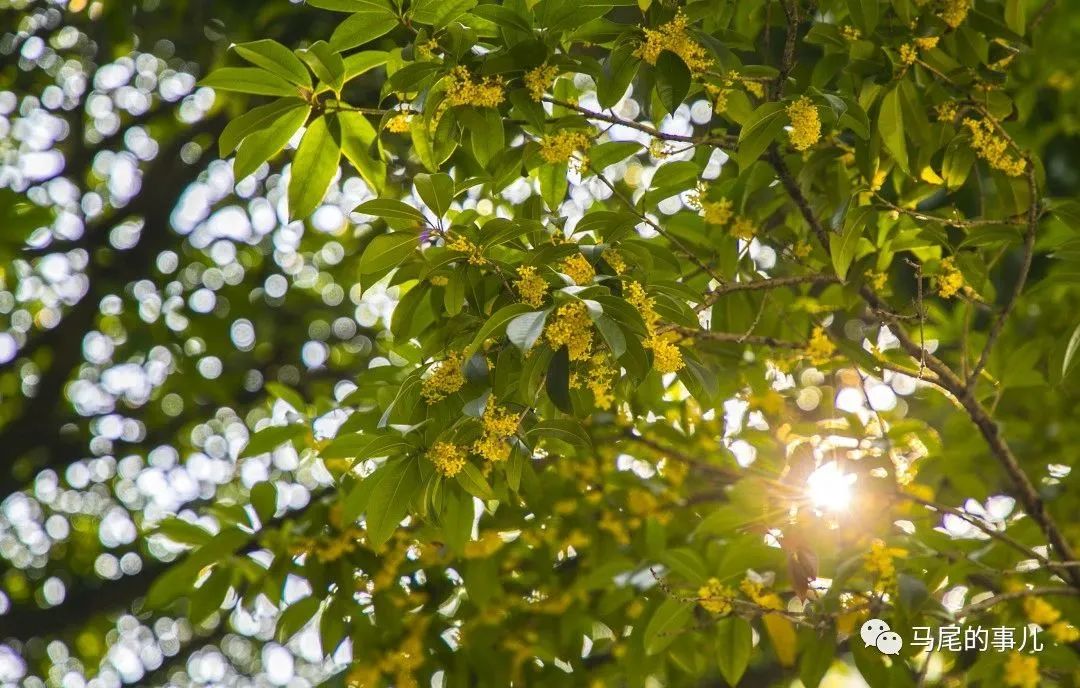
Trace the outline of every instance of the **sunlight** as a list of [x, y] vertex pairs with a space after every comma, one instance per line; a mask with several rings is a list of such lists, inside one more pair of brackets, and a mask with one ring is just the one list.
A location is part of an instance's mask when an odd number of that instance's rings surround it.
[[847, 510], [852, 499], [852, 486], [856, 479], [856, 475], [842, 472], [836, 462], [829, 462], [819, 467], [807, 478], [806, 489], [808, 497], [814, 506], [824, 510], [836, 512]]

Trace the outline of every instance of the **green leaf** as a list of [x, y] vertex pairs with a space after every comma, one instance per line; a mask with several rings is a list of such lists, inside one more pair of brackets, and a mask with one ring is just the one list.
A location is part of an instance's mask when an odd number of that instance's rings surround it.
[[656, 655], [665, 649], [675, 640], [677, 636], [689, 623], [692, 617], [693, 604], [669, 597], [659, 607], [650, 619], [644, 630], [644, 646], [647, 655]]
[[839, 235], [831, 234], [829, 240], [832, 263], [837, 276], [842, 280], [846, 279], [847, 272], [855, 256], [859, 241], [862, 236], [864, 227], [869, 219], [874, 216], [874, 209], [869, 206], [861, 206], [853, 209], [848, 212], [842, 231]]
[[718, 664], [724, 680], [732, 687], [737, 686], [748, 666], [752, 651], [753, 645], [752, 637], [753, 633], [751, 626], [746, 620], [736, 617], [728, 617], [717, 621], [717, 641], [716, 648]]
[[673, 114], [683, 102], [689, 90], [691, 78], [690, 70], [678, 55], [664, 49], [660, 54], [656, 63], [656, 90], [660, 101], [668, 113]]
[[665, 550], [659, 555], [658, 560], [673, 572], [684, 579], [693, 586], [699, 586], [705, 583], [707, 578], [705, 561], [693, 549], [686, 547]]
[[315, 41], [307, 50], [298, 51], [298, 55], [307, 64], [322, 83], [332, 89], [335, 93], [340, 91], [344, 82], [345, 70], [344, 61], [340, 55], [335, 52], [326, 41]]
[[744, 169], [758, 159], [783, 129], [787, 122], [784, 106], [780, 103], [773, 102], [763, 104], [756, 109], [741, 129], [735, 158], [740, 168]]
[[311, 80], [308, 71], [294, 53], [278, 42], [270, 39], [264, 39], [246, 43], [236, 44], [232, 47], [241, 57], [255, 65], [271, 72], [294, 84], [307, 88], [311, 88]]
[[800, 679], [807, 688], [817, 688], [833, 663], [837, 642], [834, 630], [827, 630], [822, 637], [815, 632], [807, 630], [803, 635], [803, 641], [805, 645], [801, 654], [800, 667]]
[[281, 426], [268, 426], [253, 434], [248, 443], [240, 454], [238, 458], [246, 458], [259, 455], [271, 451], [284, 443], [289, 442], [307, 432], [307, 426], [302, 424], [292, 424]]
[[447, 546], [456, 553], [462, 553], [465, 545], [470, 536], [475, 516], [475, 506], [471, 495], [463, 493], [456, 489], [447, 489], [444, 508], [440, 518], [443, 536]]
[[429, 208], [439, 217], [444, 217], [449, 210], [454, 197], [455, 186], [452, 177], [446, 173], [430, 174], [421, 173], [416, 176], [414, 182], [420, 197]]
[[261, 129], [246, 136], [239, 145], [234, 163], [234, 178], [239, 182], [253, 173], [265, 162], [281, 151], [298, 129], [306, 123], [311, 110], [310, 104], [302, 103], [288, 108], [275, 117], [270, 122], [260, 125]]
[[273, 381], [266, 383], [265, 388], [272, 396], [285, 402], [290, 405], [293, 409], [300, 413], [304, 413], [307, 405], [299, 393], [286, 385]]
[[564, 163], [558, 164], [547, 163], [540, 166], [537, 171], [541, 188], [541, 195], [548, 207], [553, 211], [558, 209], [565, 197], [569, 187], [568, 176], [568, 165]]
[[280, 98], [270, 103], [256, 107], [232, 119], [227, 123], [218, 139], [219, 155], [224, 157], [233, 151], [245, 137], [253, 133], [264, 129], [281, 114], [292, 108], [304, 106], [304, 102], [298, 98]]
[[608, 141], [591, 147], [588, 154], [590, 171], [602, 171], [608, 166], [620, 162], [628, 157], [641, 153], [643, 148], [640, 143], [632, 141]]
[[528, 312], [530, 308], [527, 304], [513, 303], [498, 310], [487, 320], [474, 337], [470, 344], [464, 349], [463, 358], [468, 359], [479, 350], [484, 341], [496, 335], [509, 321], [523, 313]]
[[335, 29], [330, 38], [330, 45], [336, 52], [342, 52], [368, 43], [387, 34], [397, 26], [400, 21], [394, 16], [388, 16], [365, 12], [360, 12], [350, 16]]
[[261, 481], [252, 486], [250, 493], [250, 501], [256, 512], [261, 523], [265, 524], [273, 518], [276, 512], [277, 506], [277, 490], [273, 482], [267, 481]]
[[307, 4], [318, 8], [341, 12], [356, 13], [368, 13], [378, 15], [383, 14], [394, 15], [389, 3], [384, 0], [306, 0]]
[[297, 86], [274, 73], [259, 68], [249, 67], [224, 67], [216, 70], [203, 79], [199, 85], [213, 88], [217, 90], [237, 92], [256, 95], [281, 96], [299, 96], [300, 92]]
[[373, 435], [361, 433], [354, 433], [337, 437], [320, 449], [319, 454], [323, 459], [345, 458], [361, 461], [369, 459], [396, 455], [411, 448], [411, 444], [398, 434], [386, 435]]
[[[291, 219], [302, 219], [311, 215], [319, 205], [338, 170], [341, 152], [337, 136], [331, 131], [329, 118], [320, 117], [310, 124], [300, 142], [293, 164], [288, 187], [288, 201], [289, 215]], [[333, 120], [335, 126], [338, 120]]]
[[344, 58], [344, 74], [343, 81], [347, 82], [357, 77], [362, 75], [373, 68], [381, 66], [387, 63], [389, 59], [389, 53], [385, 51], [364, 51], [352, 54]]
[[223, 566], [216, 566], [203, 583], [195, 591], [191, 596], [191, 606], [188, 611], [188, 618], [195, 624], [200, 624], [221, 608], [221, 603], [225, 601], [225, 597], [228, 593], [233, 573]]
[[200, 526], [175, 516], [170, 516], [159, 522], [152, 532], [160, 534], [177, 543], [187, 545], [199, 546], [207, 544], [213, 537], [211, 533]]
[[466, 461], [461, 470], [457, 473], [455, 477], [457, 481], [466, 492], [485, 501], [489, 501], [497, 499], [497, 497], [478, 467], [473, 463]]
[[597, 96], [599, 104], [604, 108], [611, 108], [623, 97], [636, 74], [640, 64], [640, 60], [634, 56], [634, 47], [625, 43], [613, 49], [604, 61], [601, 74], [597, 84]]
[[438, 173], [440, 161], [436, 159], [429, 124], [425, 117], [413, 116], [409, 122], [410, 134], [413, 146], [413, 150], [424, 166], [430, 173]]
[[423, 214], [416, 208], [395, 199], [373, 199], [361, 204], [355, 208], [354, 212], [377, 216], [385, 219], [425, 224], [426, 220]]
[[572, 413], [572, 407], [569, 388], [569, 356], [567, 347], [563, 346], [556, 351], [551, 359], [546, 378], [545, 387], [549, 397], [558, 409], [566, 413]]
[[378, 548], [388, 539], [405, 515], [409, 503], [421, 487], [420, 470], [418, 460], [410, 456], [397, 459], [392, 459], [365, 480], [372, 481], [366, 512], [367, 533], [372, 546]]
[[1017, 34], [1021, 36], [1025, 35], [1027, 31], [1026, 20], [1026, 5], [1025, 0], [1006, 0], [1005, 5], [1005, 21], [1007, 26]]
[[1078, 349], [1080, 349], [1080, 324], [1074, 330], [1068, 342], [1065, 352], [1061, 367], [1061, 376], [1063, 380], [1070, 371], [1073, 361]]
[[549, 310], [541, 310], [521, 314], [514, 318], [507, 326], [507, 336], [510, 341], [523, 352], [529, 351], [542, 334], [545, 325]]
[[376, 193], [381, 194], [385, 188], [386, 174], [386, 163], [371, 156], [369, 150], [376, 137], [375, 129], [361, 112], [342, 111], [330, 115], [338, 120], [341, 150], [346, 158], [360, 174], [363, 179]]
[[907, 151], [902, 110], [901, 93], [899, 88], [893, 88], [886, 93], [882, 100], [878, 121], [878, 131], [887, 150], [902, 170], [910, 174]]
[[880, 10], [879, 7], [879, 0], [848, 0], [847, 3], [850, 16], [857, 28], [861, 30], [864, 35], [869, 36], [873, 33], [878, 23]]
[[592, 445], [591, 438], [579, 421], [571, 419], [551, 419], [538, 421], [525, 435], [533, 441], [547, 437], [558, 439], [570, 445], [583, 447], [591, 449]]
[[362, 276], [378, 274], [397, 267], [407, 258], [415, 252], [418, 247], [418, 237], [415, 232], [403, 231], [376, 236], [368, 245], [361, 256], [359, 263], [359, 271]]
[[287, 606], [278, 619], [275, 635], [278, 641], [284, 643], [290, 639], [310, 622], [318, 612], [322, 602], [316, 595], [309, 595]]
[[422, 24], [428, 24], [440, 30], [477, 5], [477, 0], [427, 0], [414, 6], [412, 17], [415, 22]]

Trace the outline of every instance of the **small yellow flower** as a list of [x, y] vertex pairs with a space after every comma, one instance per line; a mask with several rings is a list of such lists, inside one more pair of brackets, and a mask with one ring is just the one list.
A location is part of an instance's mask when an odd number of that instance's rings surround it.
[[706, 201], [702, 203], [703, 212], [706, 223], [719, 226], [723, 226], [727, 224], [733, 216], [732, 201], [727, 198], [722, 198], [717, 201]]
[[617, 275], [622, 275], [628, 269], [625, 261], [620, 253], [614, 249], [608, 248], [602, 252], [601, 256], [608, 264]]
[[787, 106], [786, 113], [790, 120], [792, 129], [788, 134], [792, 145], [798, 152], [807, 150], [817, 143], [821, 137], [821, 121], [817, 108], [808, 97], [802, 96], [795, 100]]
[[900, 47], [899, 53], [902, 62], [906, 65], [914, 64], [917, 59], [917, 50], [912, 44], [906, 43]]
[[965, 284], [963, 275], [955, 265], [955, 261], [953, 257], [949, 257], [941, 260], [941, 271], [937, 278], [938, 284], [938, 294], [943, 298], [949, 298], [961, 291]]
[[710, 83], [706, 83], [705, 88], [707, 93], [713, 100], [713, 112], [719, 114], [725, 112], [728, 105], [728, 97], [729, 89]]
[[937, 121], [953, 123], [957, 116], [959, 109], [955, 101], [947, 101], [939, 104], [935, 107]]
[[533, 307], [539, 307], [545, 299], [548, 289], [548, 283], [537, 274], [536, 268], [531, 266], [519, 266], [516, 270], [519, 278], [514, 284], [523, 302]]
[[725, 586], [716, 578], [710, 578], [705, 585], [701, 586], [698, 591], [699, 602], [702, 607], [708, 611], [720, 615], [726, 615], [732, 611], [736, 593], [732, 588]]
[[731, 224], [730, 233], [736, 238], [748, 241], [754, 237], [756, 233], [756, 227], [752, 220], [744, 216], [740, 216]]
[[1011, 652], [1004, 665], [1004, 677], [1005, 685], [1014, 688], [1037, 688], [1040, 682], [1038, 658], [1032, 655], [1024, 655], [1017, 652]]
[[575, 284], [580, 286], [587, 285], [591, 283], [596, 274], [595, 270], [589, 262], [582, 254], [578, 253], [563, 260], [560, 265], [558, 271], [571, 277]]
[[644, 29], [645, 41], [635, 50], [634, 55], [650, 64], [655, 65], [661, 53], [666, 50], [679, 56], [693, 74], [699, 74], [708, 70], [713, 62], [705, 48], [688, 36], [689, 19], [680, 9], [674, 18], [657, 29]]
[[480, 247], [470, 241], [463, 235], [454, 233], [447, 241], [446, 247], [451, 250], [467, 254], [469, 263], [473, 265], [482, 265], [488, 262], [483, 256]]
[[1049, 633], [1059, 644], [1068, 644], [1073, 643], [1080, 639], [1080, 629], [1065, 621], [1060, 621], [1050, 626]]
[[879, 292], [884, 289], [889, 280], [889, 275], [884, 272], [877, 272], [875, 271], [866, 276], [866, 283], [870, 285], [875, 291]]
[[886, 591], [895, 587], [896, 580], [895, 559], [907, 556], [907, 550], [889, 547], [881, 539], [875, 539], [871, 544], [870, 550], [864, 557], [864, 567], [867, 572], [876, 578], [875, 588], [879, 591]]
[[593, 394], [595, 406], [600, 409], [605, 410], [610, 409], [614, 400], [611, 389], [618, 373], [617, 369], [608, 363], [603, 355], [597, 354], [590, 359], [590, 368], [586, 385]]
[[861, 31], [856, 27], [849, 25], [845, 25], [841, 27], [841, 33], [846, 40], [855, 41], [861, 39]]
[[568, 348], [569, 357], [571, 361], [580, 361], [587, 360], [591, 354], [593, 341], [592, 322], [585, 305], [579, 301], [572, 301], [561, 306], [555, 312], [554, 317], [545, 328], [545, 337], [552, 348], [557, 350], [563, 346]]
[[807, 344], [805, 352], [805, 356], [815, 365], [821, 365], [826, 363], [831, 360], [836, 350], [835, 344], [831, 340], [826, 333], [822, 326], [815, 327]]
[[793, 254], [798, 258], [806, 258], [812, 251], [812, 247], [808, 242], [802, 241], [798, 241], [792, 249]]
[[965, 19], [971, 7], [971, 0], [944, 0], [944, 7], [941, 13], [942, 20], [951, 28], [956, 30]]
[[936, 36], [923, 37], [915, 38], [914, 41], [918, 48], [926, 51], [934, 49], [938, 44], [940, 37]]
[[1071, 91], [1075, 86], [1075, 80], [1072, 75], [1062, 70], [1057, 70], [1047, 78], [1047, 85], [1052, 88], [1058, 91], [1063, 92]]
[[543, 64], [531, 70], [525, 74], [524, 82], [533, 100], [539, 102], [558, 76], [560, 72], [559, 68], [553, 65]]
[[673, 341], [674, 333], [662, 333], [658, 332], [660, 317], [655, 308], [655, 300], [649, 296], [638, 282], [632, 282], [627, 285], [625, 299], [637, 309], [646, 326], [647, 336], [642, 342], [643, 347], [653, 352], [653, 367], [660, 373], [671, 373], [678, 372], [685, 364], [681, 351]]
[[1030, 621], [1044, 627], [1052, 625], [1059, 620], [1061, 614], [1059, 610], [1043, 599], [1039, 597], [1032, 596], [1024, 599], [1023, 604], [1024, 611]]
[[462, 371], [462, 356], [460, 352], [450, 351], [444, 360], [432, 366], [431, 372], [422, 382], [421, 394], [428, 404], [432, 404], [458, 391], [465, 383], [464, 375]]
[[471, 106], [495, 108], [499, 106], [505, 97], [502, 77], [487, 77], [475, 79], [465, 66], [457, 66], [452, 69], [449, 76], [451, 82], [447, 90], [447, 103], [451, 106], [473, 105]]
[[387, 121], [386, 130], [392, 133], [404, 133], [409, 131], [411, 118], [412, 116], [410, 113], [402, 112], [395, 115]]
[[496, 400], [492, 397], [488, 399], [482, 420], [483, 436], [473, 444], [473, 451], [489, 461], [503, 461], [509, 457], [510, 447], [506, 440], [516, 433], [519, 422], [518, 416], [497, 405]]
[[1001, 171], [1010, 176], [1021, 176], [1027, 167], [1023, 158], [1015, 157], [1008, 152], [1009, 145], [1006, 139], [997, 135], [994, 125], [986, 119], [978, 120], [967, 118], [962, 123], [971, 133], [971, 148], [993, 168]]
[[436, 469], [445, 476], [453, 477], [464, 467], [466, 460], [466, 452], [464, 448], [453, 443], [440, 441], [433, 444], [427, 454], [428, 459], [434, 464]]
[[759, 98], [763, 98], [765, 94], [764, 87], [760, 82], [747, 78], [741, 78], [740, 80], [744, 88], [753, 95]]
[[547, 163], [569, 163], [573, 169], [584, 169], [588, 164], [587, 152], [590, 146], [590, 137], [581, 130], [561, 130], [555, 134], [544, 136], [541, 141], [540, 154]]

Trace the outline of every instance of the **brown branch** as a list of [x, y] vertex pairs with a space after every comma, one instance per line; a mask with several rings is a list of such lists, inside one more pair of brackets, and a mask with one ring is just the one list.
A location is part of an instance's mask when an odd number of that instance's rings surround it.
[[797, 3], [792, 0], [782, 0], [781, 4], [787, 21], [787, 30], [785, 36], [785, 42], [780, 69], [772, 88], [772, 100], [779, 100], [783, 95], [784, 85], [794, 66], [799, 17]]
[[675, 326], [673, 330], [686, 337], [726, 343], [741, 343], [775, 348], [799, 350], [806, 347], [805, 342], [782, 340], [774, 337], [755, 335], [749, 335], [742, 333], [720, 332], [680, 326]]
[[959, 618], [986, 611], [1000, 603], [1032, 596], [1075, 596], [1080, 595], [1080, 591], [1075, 587], [1038, 587], [1000, 593], [975, 603], [969, 604], [957, 612], [955, 616]]
[[543, 101], [578, 112], [589, 119], [627, 127], [647, 134], [656, 139], [696, 144], [705, 144], [733, 150], [737, 142], [730, 137], [726, 136], [719, 138], [708, 136], [690, 136], [666, 133], [649, 125], [631, 120], [627, 120], [608, 114], [587, 109], [576, 104], [544, 96]]
[[699, 312], [713, 305], [723, 296], [737, 292], [767, 290], [805, 284], [831, 284], [841, 282], [838, 278], [832, 275], [816, 274], [810, 275], [783, 277], [755, 280], [743, 282], [732, 282], [720, 285], [705, 294], [703, 300], [695, 309]]

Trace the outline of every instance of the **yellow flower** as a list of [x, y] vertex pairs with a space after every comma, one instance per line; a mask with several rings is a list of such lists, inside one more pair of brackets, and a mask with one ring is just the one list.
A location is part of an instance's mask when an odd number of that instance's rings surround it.
[[447, 286], [449, 282], [448, 276], [442, 275], [434, 275], [429, 278], [430, 283], [435, 286]]
[[579, 253], [564, 259], [559, 266], [559, 272], [568, 275], [579, 286], [590, 284], [595, 276], [595, 269], [583, 255]]
[[653, 367], [660, 373], [674, 373], [681, 369], [685, 364], [681, 351], [672, 340], [676, 335], [672, 333], [662, 333], [658, 332], [660, 317], [655, 308], [655, 300], [649, 296], [638, 282], [631, 282], [627, 286], [625, 299], [638, 310], [646, 326], [647, 336], [642, 342], [643, 347], [653, 352]]
[[481, 79], [475, 79], [465, 66], [457, 66], [452, 69], [449, 76], [451, 82], [447, 90], [447, 102], [451, 106], [474, 105], [472, 106], [494, 108], [499, 106], [504, 99], [504, 84], [501, 77], [485, 77]]
[[811, 361], [815, 365], [821, 365], [827, 363], [833, 356], [837, 348], [826, 333], [823, 327], [819, 326], [814, 328], [806, 347], [805, 354]]
[[760, 82], [747, 78], [741, 78], [740, 80], [746, 90], [752, 94], [759, 98], [763, 98], [765, 94], [764, 87]]
[[560, 73], [559, 67], [551, 65], [543, 64], [526, 73], [524, 78], [524, 82], [531, 96], [534, 101], [540, 101], [546, 92]]
[[959, 111], [957, 104], [953, 101], [946, 101], [946, 102], [939, 104], [935, 107], [936, 115], [937, 120], [941, 122], [954, 122]]
[[893, 588], [896, 582], [895, 558], [908, 556], [905, 549], [888, 547], [881, 539], [875, 539], [871, 544], [870, 550], [864, 557], [864, 567], [867, 572], [876, 578], [876, 590], [885, 591]]
[[446, 243], [446, 248], [455, 251], [467, 254], [468, 262], [473, 265], [483, 265], [488, 261], [483, 257], [481, 249], [470, 241], [463, 235], [454, 233]]
[[602, 252], [601, 256], [608, 264], [617, 275], [621, 275], [627, 271], [627, 264], [621, 255], [615, 249], [607, 248]]
[[1031, 596], [1024, 599], [1023, 604], [1024, 610], [1030, 621], [1044, 627], [1049, 626], [1057, 622], [1061, 615], [1060, 611], [1040, 597]]
[[1065, 621], [1060, 621], [1052, 625], [1049, 629], [1049, 633], [1058, 643], [1065, 644], [1073, 643], [1080, 639], [1080, 629]]
[[964, 21], [970, 9], [971, 4], [971, 0], [944, 0], [944, 7], [941, 14], [942, 19], [950, 28], [955, 29]]
[[739, 239], [748, 241], [754, 237], [756, 232], [756, 228], [752, 220], [743, 216], [739, 216], [732, 224], [730, 231], [733, 236]]
[[714, 84], [706, 83], [705, 88], [707, 93], [713, 100], [714, 105], [713, 109], [715, 113], [719, 114], [726, 111], [728, 104], [728, 97], [729, 89]]
[[548, 283], [537, 274], [536, 268], [531, 266], [518, 266], [517, 271], [519, 278], [514, 284], [523, 302], [533, 307], [539, 307], [543, 302], [548, 290]]
[[1010, 176], [1019, 176], [1025, 172], [1026, 164], [1022, 158], [1012, 156], [1008, 151], [1009, 144], [1003, 137], [996, 135], [994, 125], [988, 120], [977, 120], [967, 117], [962, 123], [971, 132], [971, 146], [978, 156], [984, 159], [993, 168], [1001, 171]]
[[955, 265], [955, 261], [953, 257], [949, 257], [941, 260], [941, 271], [937, 278], [938, 282], [938, 293], [943, 298], [950, 298], [961, 290], [965, 284], [963, 275]]
[[717, 201], [706, 201], [702, 203], [703, 210], [706, 223], [719, 226], [723, 226], [727, 224], [733, 216], [732, 201], [727, 198], [723, 198]]
[[1073, 76], [1062, 70], [1057, 70], [1047, 78], [1047, 85], [1052, 88], [1059, 91], [1064, 92], [1072, 90], [1076, 84]]
[[841, 33], [845, 39], [852, 41], [858, 40], [861, 36], [861, 31], [856, 27], [849, 25], [845, 25], [841, 27]]
[[900, 47], [900, 52], [899, 50], [901, 61], [906, 65], [911, 65], [917, 60], [917, 50], [912, 44], [906, 43]]
[[466, 452], [464, 448], [453, 443], [440, 441], [432, 445], [427, 454], [428, 459], [433, 463], [438, 471], [448, 477], [453, 477], [464, 467], [466, 460]]
[[874, 290], [879, 292], [883, 290], [887, 283], [888, 276], [886, 272], [882, 271], [883, 272], [871, 271], [867, 277], [867, 282]]
[[496, 531], [489, 530], [481, 534], [479, 539], [465, 542], [464, 555], [468, 559], [485, 558], [495, 553], [503, 546], [504, 542]]
[[579, 301], [573, 301], [563, 305], [556, 310], [554, 319], [546, 325], [545, 336], [552, 348], [557, 350], [563, 346], [567, 346], [570, 360], [575, 361], [582, 361], [588, 359], [592, 351], [592, 322], [584, 304]]
[[914, 38], [914, 41], [918, 48], [924, 50], [930, 50], [936, 47], [940, 39], [938, 36], [929, 36], [925, 37]]
[[387, 121], [386, 130], [392, 133], [404, 133], [409, 131], [410, 125], [410, 121], [412, 116], [410, 113], [402, 112], [395, 115]]
[[588, 164], [588, 158], [586, 152], [590, 145], [590, 137], [581, 130], [561, 130], [555, 134], [544, 136], [541, 141], [540, 154], [547, 163], [557, 163], [568, 162], [573, 169], [584, 169]]
[[808, 242], [800, 241], [795, 244], [792, 250], [793, 254], [798, 258], [806, 258], [812, 251], [812, 247]]
[[818, 142], [821, 137], [821, 121], [817, 108], [808, 97], [802, 96], [795, 100], [787, 106], [786, 113], [791, 123], [792, 128], [788, 135], [794, 149], [801, 151], [807, 150]]
[[1004, 677], [1005, 685], [1015, 688], [1037, 688], [1040, 682], [1039, 671], [1039, 665], [1037, 657], [1030, 655], [1023, 655], [1017, 652], [1011, 652], [1004, 665]]
[[444, 360], [434, 365], [430, 374], [422, 382], [421, 394], [428, 404], [432, 404], [459, 390], [465, 383], [462, 367], [463, 360], [460, 352], [450, 351]]
[[494, 397], [489, 397], [482, 420], [483, 436], [473, 444], [473, 451], [489, 461], [502, 461], [509, 457], [510, 445], [505, 441], [516, 433], [519, 422], [518, 416], [497, 405]]
[[680, 9], [674, 18], [657, 29], [644, 29], [645, 40], [635, 51], [633, 55], [655, 66], [661, 53], [666, 50], [679, 56], [693, 74], [699, 74], [708, 70], [713, 65], [706, 49], [686, 34], [690, 20]]
[[732, 588], [725, 586], [716, 578], [710, 578], [707, 583], [699, 588], [698, 592], [699, 602], [704, 609], [718, 615], [725, 615], [732, 611], [735, 592]]

